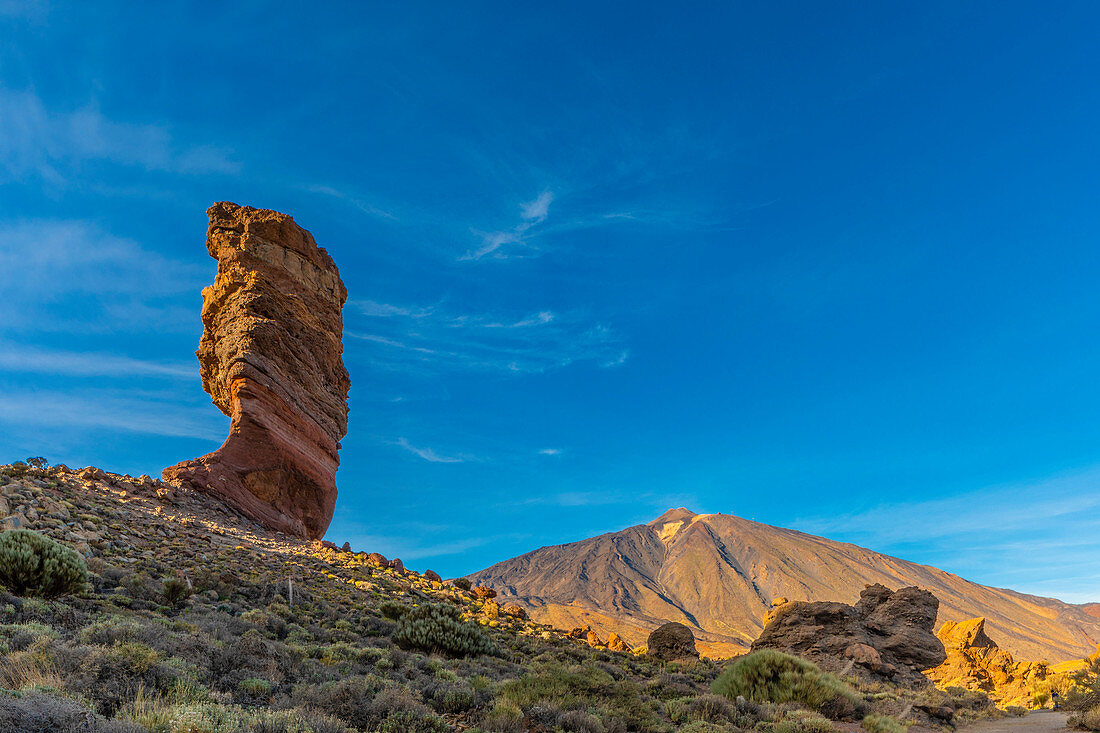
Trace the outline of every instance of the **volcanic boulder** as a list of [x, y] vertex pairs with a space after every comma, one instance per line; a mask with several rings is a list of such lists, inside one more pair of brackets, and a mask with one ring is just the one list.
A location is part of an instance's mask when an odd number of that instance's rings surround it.
[[933, 632], [939, 604], [935, 595], [915, 587], [903, 588], [895, 592], [878, 583], [866, 588], [855, 606], [834, 602], [788, 602], [775, 609], [763, 631], [752, 645], [752, 650], [770, 648], [794, 654], [816, 662], [826, 669], [838, 670], [857, 666], [875, 676], [897, 678], [918, 684], [927, 682], [919, 671], [941, 664], [946, 657], [943, 645]]
[[955, 686], [987, 692], [989, 696], [1002, 705], [1027, 703], [1031, 698], [1037, 684], [1047, 679], [1051, 671], [1045, 662], [1016, 661], [1010, 653], [1002, 649], [985, 633], [985, 619], [979, 617], [955, 623], [946, 621], [937, 634], [945, 646], [947, 657], [942, 664], [925, 672], [926, 676], [942, 687]]
[[219, 262], [215, 283], [203, 290], [203, 333], [197, 353], [204, 388], [231, 421], [230, 434], [222, 446], [213, 453], [164, 469], [163, 479], [211, 493], [267, 527], [302, 537], [321, 538], [332, 519], [337, 493], [335, 476], [339, 463], [339, 440], [346, 434], [350, 380], [342, 361], [342, 308], [348, 295], [330, 255], [286, 214], [221, 202], [208, 209], [207, 250]]
[[699, 657], [699, 653], [696, 649], [694, 635], [690, 628], [683, 624], [676, 622], [668, 622], [654, 630], [647, 639], [648, 655], [657, 659], [668, 661], [690, 659]]

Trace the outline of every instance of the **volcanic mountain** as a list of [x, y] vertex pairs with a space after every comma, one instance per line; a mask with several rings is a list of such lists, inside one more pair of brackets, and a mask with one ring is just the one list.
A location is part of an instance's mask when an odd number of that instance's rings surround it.
[[849, 544], [723, 514], [698, 514], [678, 507], [648, 523], [573, 543], [541, 548], [467, 576], [474, 583], [496, 589], [502, 602], [518, 602], [537, 620], [562, 628], [590, 625], [602, 636], [613, 631], [633, 645], [643, 644], [649, 631], [668, 620], [691, 626], [705, 654], [716, 658], [742, 653], [762, 629], [762, 621], [774, 599], [855, 602], [867, 584], [880, 583], [892, 588], [915, 585], [933, 592], [940, 600], [938, 623], [984, 617], [989, 634], [1019, 659], [1058, 661], [1081, 658], [1094, 651], [1100, 638], [1100, 619], [1086, 607], [978, 584], [933, 567], [913, 563]]

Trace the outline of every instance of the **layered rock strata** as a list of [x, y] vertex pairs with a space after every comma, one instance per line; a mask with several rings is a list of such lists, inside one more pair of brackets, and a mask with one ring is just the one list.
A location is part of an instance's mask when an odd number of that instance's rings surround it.
[[207, 250], [219, 262], [215, 283], [203, 290], [202, 320], [205, 327], [197, 353], [204, 390], [231, 420], [230, 435], [215, 452], [164, 469], [165, 481], [187, 485], [216, 496], [262, 525], [299, 537], [321, 538], [332, 519], [337, 494], [335, 476], [339, 463], [339, 441], [347, 432], [349, 376], [342, 362], [342, 308], [348, 296], [332, 258], [287, 214], [222, 202], [208, 209]]

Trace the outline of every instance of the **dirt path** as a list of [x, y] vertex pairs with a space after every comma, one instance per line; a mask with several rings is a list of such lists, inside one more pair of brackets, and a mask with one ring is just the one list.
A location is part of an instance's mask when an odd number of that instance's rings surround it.
[[1053, 711], [1037, 711], [1022, 717], [1011, 717], [989, 721], [984, 721], [960, 729], [960, 732], [971, 733], [1053, 733], [1066, 730], [1067, 713]]

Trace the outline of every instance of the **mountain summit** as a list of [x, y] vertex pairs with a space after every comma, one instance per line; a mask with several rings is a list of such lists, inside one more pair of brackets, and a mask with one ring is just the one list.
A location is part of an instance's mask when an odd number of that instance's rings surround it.
[[649, 523], [563, 545], [543, 547], [468, 576], [474, 583], [494, 588], [505, 599], [524, 605], [535, 620], [565, 628], [588, 625], [605, 634], [613, 631], [632, 644], [643, 644], [649, 631], [668, 620], [691, 626], [704, 652], [714, 657], [742, 653], [761, 631], [764, 617], [776, 599], [855, 602], [866, 585], [880, 583], [891, 588], [915, 585], [933, 592], [941, 602], [937, 624], [982, 616], [1001, 645], [1023, 659], [1076, 660], [1094, 651], [1100, 638], [1100, 620], [1082, 606], [981, 585], [939, 569], [902, 560], [853, 545], [723, 514], [697, 514], [683, 507], [670, 509]]

